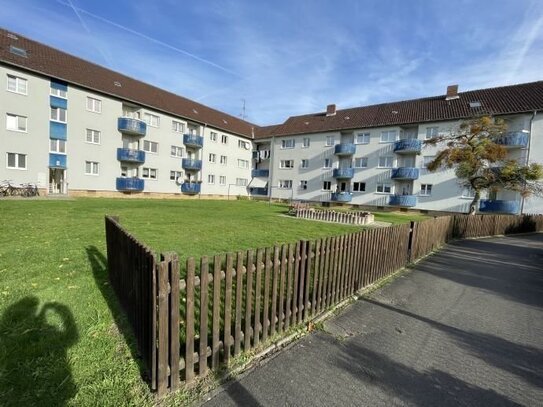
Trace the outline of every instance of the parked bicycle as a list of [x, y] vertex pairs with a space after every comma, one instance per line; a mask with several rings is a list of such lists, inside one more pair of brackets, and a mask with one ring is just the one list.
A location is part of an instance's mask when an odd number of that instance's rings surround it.
[[14, 196], [29, 197], [39, 196], [39, 193], [37, 185], [31, 183], [21, 184], [17, 184], [10, 180], [5, 180], [0, 183], [0, 197]]

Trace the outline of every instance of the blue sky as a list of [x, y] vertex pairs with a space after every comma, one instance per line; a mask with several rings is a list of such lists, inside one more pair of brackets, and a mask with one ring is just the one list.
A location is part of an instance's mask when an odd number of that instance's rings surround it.
[[460, 91], [543, 79], [543, 2], [539, 0], [432, 0], [334, 0], [276, 0], [272, 1], [218, 0], [185, 1], [163, 0], [93, 0], [0, 0], [0, 26], [236, 116], [240, 116], [245, 99], [247, 120], [263, 125], [283, 122], [288, 116], [323, 111], [328, 103], [336, 103], [339, 109], [383, 102], [444, 94], [447, 85], [459, 83]]

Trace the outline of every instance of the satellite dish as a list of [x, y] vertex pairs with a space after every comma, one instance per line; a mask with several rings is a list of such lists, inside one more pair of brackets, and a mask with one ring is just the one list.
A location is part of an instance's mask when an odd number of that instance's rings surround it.
[[181, 184], [183, 183], [183, 178], [181, 177], [177, 177], [176, 182], [176, 183], [180, 185]]

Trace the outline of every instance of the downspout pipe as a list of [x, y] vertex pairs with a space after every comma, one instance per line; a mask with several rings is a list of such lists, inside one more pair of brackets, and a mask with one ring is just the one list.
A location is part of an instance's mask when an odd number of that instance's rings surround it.
[[[531, 150], [531, 141], [533, 133], [533, 124], [535, 119], [537, 115], [537, 110], [534, 110], [532, 117], [530, 120], [530, 133], [528, 139], [527, 151], [526, 156], [525, 165], [529, 165], [530, 154]], [[525, 197], [521, 197], [521, 206], [520, 215], [524, 214]]]

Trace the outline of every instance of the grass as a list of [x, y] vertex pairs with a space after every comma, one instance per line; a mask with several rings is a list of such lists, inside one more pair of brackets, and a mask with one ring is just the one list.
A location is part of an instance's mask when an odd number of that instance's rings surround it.
[[[108, 285], [105, 257], [104, 214], [119, 214], [122, 224], [156, 251], [177, 251], [182, 257], [206, 255], [341, 234], [356, 230], [356, 227], [308, 221], [283, 216], [287, 206], [248, 201], [206, 201], [83, 199], [71, 200], [14, 200], [0, 201], [0, 388], [3, 405], [75, 405], [79, 406], [96, 405], [151, 405], [153, 400], [147, 385], [140, 377], [140, 368], [131, 336], [122, 334], [129, 331]], [[393, 223], [409, 221], [413, 216], [383, 214]]]

